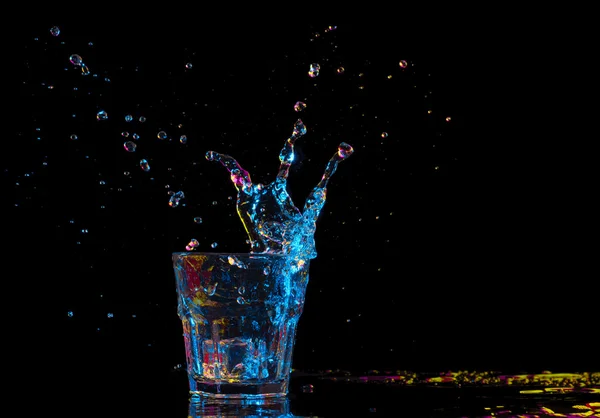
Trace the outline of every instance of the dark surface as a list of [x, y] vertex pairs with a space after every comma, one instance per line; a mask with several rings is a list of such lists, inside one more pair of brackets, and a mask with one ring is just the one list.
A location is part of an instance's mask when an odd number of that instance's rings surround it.
[[[358, 374], [373, 369], [404, 369], [433, 372], [461, 369], [519, 372], [599, 370], [593, 323], [598, 305], [589, 287], [597, 280], [594, 207], [589, 178], [580, 162], [586, 152], [561, 141], [558, 148], [548, 138], [567, 138], [569, 123], [547, 111], [553, 103], [533, 75], [541, 58], [492, 42], [485, 51], [449, 33], [409, 36], [385, 25], [349, 24], [325, 33], [326, 26], [244, 25], [161, 26], [139, 23], [107, 26], [69, 21], [21, 25], [10, 32], [14, 73], [4, 127], [7, 141], [1, 156], [2, 205], [7, 247], [5, 263], [17, 271], [4, 274], [10, 358], [21, 389], [40, 379], [59, 393], [48, 401], [64, 408], [66, 399], [100, 401], [107, 413], [116, 398], [143, 416], [151, 416], [143, 397], [174, 412], [169, 416], [186, 416], [187, 396], [183, 374], [172, 370], [185, 361], [170, 256], [196, 237], [203, 252], [216, 240], [220, 251], [247, 251], [244, 232], [234, 209], [234, 191], [224, 168], [203, 158], [208, 149], [233, 155], [260, 183], [273, 180], [279, 151], [299, 115], [310, 131], [297, 145], [297, 158], [290, 175], [290, 193], [298, 205], [319, 179], [326, 162], [342, 140], [354, 146], [356, 154], [341, 164], [330, 182], [327, 202], [317, 225], [317, 258], [312, 261], [305, 310], [299, 326], [293, 365], [299, 370], [343, 369]], [[121, 131], [141, 134], [135, 156], [123, 151]], [[85, 79], [67, 60], [72, 53], [81, 54], [93, 73]], [[186, 207], [169, 208], [167, 190], [185, 190]], [[293, 411], [310, 412], [310, 400], [297, 392]], [[379, 386], [364, 393], [364, 411], [381, 392]], [[321, 76], [312, 80], [306, 73], [311, 62], [321, 63]], [[313, 411], [331, 417], [330, 401], [319, 401]], [[149, 118], [145, 124], [126, 124], [126, 113]], [[148, 158], [153, 169], [148, 174], [139, 170], [139, 158]], [[296, 114], [292, 109], [297, 99], [307, 102], [306, 113]], [[163, 128], [175, 140], [160, 142], [155, 134]], [[343, 399], [352, 389], [336, 387], [330, 393]], [[110, 113], [107, 122], [94, 120], [99, 108]], [[52, 37], [48, 30], [55, 24], [62, 28], [59, 37]], [[176, 141], [181, 132], [189, 137], [186, 147]], [[400, 58], [412, 64], [406, 72], [399, 69]], [[193, 216], [203, 216], [202, 226], [193, 225]]]

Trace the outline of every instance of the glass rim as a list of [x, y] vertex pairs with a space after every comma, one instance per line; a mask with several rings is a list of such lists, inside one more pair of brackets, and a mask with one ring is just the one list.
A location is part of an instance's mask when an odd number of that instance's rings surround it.
[[273, 257], [282, 258], [292, 256], [291, 254], [275, 253], [261, 253], [239, 252], [207, 252], [185, 251], [180, 252], [173, 252], [171, 256], [225, 256], [248, 257]]

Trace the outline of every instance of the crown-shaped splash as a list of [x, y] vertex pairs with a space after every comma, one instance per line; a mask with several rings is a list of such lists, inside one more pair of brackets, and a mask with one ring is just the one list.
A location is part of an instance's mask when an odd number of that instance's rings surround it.
[[242, 168], [236, 160], [230, 156], [210, 151], [206, 153], [207, 160], [220, 162], [229, 172], [233, 183], [237, 190], [237, 199], [236, 208], [239, 216], [249, 237], [252, 253], [294, 254], [306, 259], [316, 258], [314, 236], [318, 217], [325, 203], [327, 183], [337, 168], [338, 163], [353, 154], [353, 148], [348, 144], [342, 142], [328, 163], [322, 178], [306, 199], [303, 211], [299, 210], [293, 203], [287, 191], [287, 180], [290, 167], [294, 160], [294, 144], [297, 139], [306, 134], [307, 130], [302, 121], [298, 119], [294, 125], [292, 134], [286, 141], [279, 155], [280, 167], [276, 179], [268, 185], [253, 184], [248, 172]]

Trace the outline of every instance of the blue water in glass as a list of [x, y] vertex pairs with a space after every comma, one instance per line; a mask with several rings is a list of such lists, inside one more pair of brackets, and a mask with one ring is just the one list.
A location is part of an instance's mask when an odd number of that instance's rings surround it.
[[227, 397], [259, 398], [285, 396], [288, 390], [296, 328], [303, 308], [308, 277], [309, 262], [282, 254], [232, 254], [183, 252], [173, 254], [178, 296], [178, 313], [183, 325], [190, 391], [196, 393]]

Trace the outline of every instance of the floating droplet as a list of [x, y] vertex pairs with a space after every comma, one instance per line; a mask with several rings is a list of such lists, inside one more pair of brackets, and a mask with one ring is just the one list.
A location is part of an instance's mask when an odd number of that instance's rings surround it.
[[399, 63], [400, 68], [406, 68], [408, 65], [407, 61], [403, 60], [402, 59]]
[[169, 202], [169, 206], [173, 207], [177, 207], [179, 205], [181, 198], [182, 200], [185, 196], [183, 191], [180, 191], [176, 192], [170, 197]]
[[72, 64], [76, 66], [81, 66], [83, 63], [82, 58], [80, 55], [76, 54], [72, 54], [69, 59]]
[[107, 316], [107, 318], [113, 318], [114, 316], [114, 314], [112, 313], [108, 313]]
[[194, 222], [194, 223], [199, 224], [203, 223], [202, 222], [202, 218], [200, 217], [195, 217], [193, 218]]
[[81, 69], [82, 75], [86, 75], [86, 76], [90, 74], [90, 71], [88, 66], [82, 63], [81, 65]]
[[180, 138], [180, 143], [185, 144], [187, 143], [187, 136], [185, 135], [181, 135]]
[[382, 132], [381, 136], [382, 138], [386, 138], [388, 137], [388, 133], [386, 132]]
[[294, 104], [294, 109], [296, 112], [300, 112], [306, 108], [306, 104], [304, 102], [298, 101]]
[[192, 63], [186, 63], [185, 68], [188, 69], [192, 69], [193, 66]]
[[199, 244], [199, 242], [195, 239], [191, 239], [189, 243], [185, 247], [187, 251], [193, 251]]
[[135, 152], [137, 145], [132, 141], [127, 141], [125, 142], [124, 143], [124, 149], [129, 152]]
[[217, 242], [213, 242], [211, 245], [211, 249], [212, 247], [213, 249], [217, 247], [218, 245], [218, 243]]
[[139, 122], [143, 123], [146, 122], [147, 118], [143, 116], [140, 116], [139, 118]]
[[132, 136], [132, 137], [134, 140], [138, 140], [140, 138], [138, 134], [136, 133], [135, 132]]
[[237, 301], [237, 303], [241, 305], [245, 304], [246, 301], [245, 300], [242, 296], [240, 296], [236, 299]]
[[50, 30], [51, 35], [56, 37], [57, 36], [60, 34], [60, 30], [59, 27], [55, 26], [53, 26]]
[[107, 111], [101, 110], [97, 112], [97, 120], [101, 121], [102, 120], [106, 120], [108, 117]]
[[132, 115], [129, 114], [125, 116], [125, 121], [127, 122], [131, 122], [133, 119]]
[[145, 159], [141, 159], [140, 162], [140, 167], [141, 167], [143, 171], [148, 172], [150, 170], [150, 166], [147, 160]]
[[70, 134], [70, 139], [73, 140], [78, 140], [78, 136], [76, 134], [72, 134], [71, 136]]
[[309, 68], [308, 75], [312, 78], [314, 78], [318, 76], [320, 71], [320, 65], [317, 63], [312, 63]]
[[126, 138], [129, 137], [129, 132], [125, 131], [121, 133], [122, 136]]
[[164, 131], [159, 131], [157, 135], [158, 138], [162, 140], [164, 140], [168, 138], [168, 136], [166, 132]]
[[337, 73], [339, 74], [343, 74], [345, 72], [345, 68], [341, 66], [337, 68]]
[[302, 392], [305, 393], [313, 393], [314, 391], [314, 386], [312, 384], [302, 385]]

